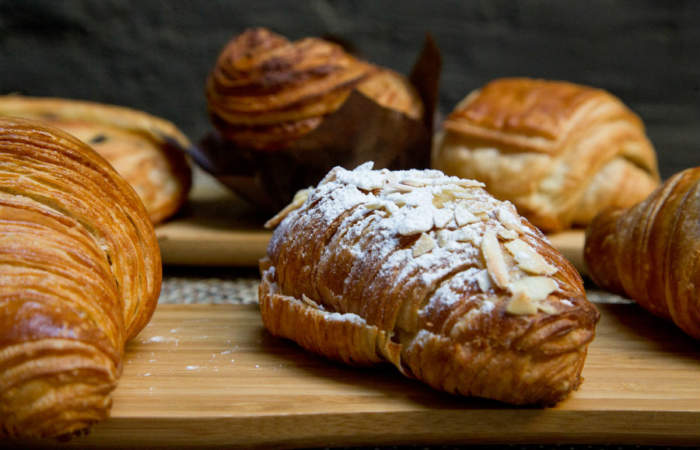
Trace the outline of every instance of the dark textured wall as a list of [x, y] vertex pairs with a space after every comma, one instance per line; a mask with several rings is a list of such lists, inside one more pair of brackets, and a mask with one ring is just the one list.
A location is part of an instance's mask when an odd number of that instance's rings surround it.
[[426, 32], [432, 32], [442, 50], [444, 62], [440, 99], [440, 109], [447, 113], [467, 92], [494, 77], [517, 75], [562, 79], [605, 88], [617, 95], [644, 118], [651, 138], [657, 148], [664, 177], [689, 165], [700, 165], [700, 1], [618, 1], [612, 0], [570, 1], [547, 0], [531, 1], [493, 0], [480, 1], [368, 0], [346, 1], [316, 0], [303, 1], [129, 0], [0, 0], [0, 93], [18, 92], [30, 95], [82, 98], [136, 107], [173, 120], [195, 140], [202, 136], [208, 128], [202, 84], [218, 53], [227, 40], [248, 26], [267, 26], [291, 38], [331, 34], [351, 42], [366, 59], [403, 71], [408, 70]]

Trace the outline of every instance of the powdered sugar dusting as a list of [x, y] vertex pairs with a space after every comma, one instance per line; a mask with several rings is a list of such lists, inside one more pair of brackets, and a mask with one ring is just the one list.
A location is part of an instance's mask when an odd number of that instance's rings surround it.
[[[406, 299], [426, 297], [413, 314], [448, 308], [468, 296], [470, 302], [477, 302], [468, 315], [474, 317], [492, 312], [496, 305], [490, 300], [496, 291], [508, 291], [508, 281], [517, 280], [527, 275], [518, 268], [513, 256], [502, 248], [507, 242], [534, 232], [522, 222], [512, 203], [499, 201], [486, 192], [481, 183], [447, 176], [436, 170], [372, 170], [372, 163], [366, 163], [351, 171], [336, 166], [310, 193], [304, 204], [284, 218], [280, 226], [304, 230], [297, 222], [313, 224], [313, 229], [333, 224], [340, 231], [332, 236], [332, 244], [321, 248], [317, 261], [308, 260], [309, 266], [334, 267], [339, 263], [348, 264], [343, 272], [332, 272], [345, 277], [342, 283], [333, 286], [344, 291], [331, 293], [339, 298], [352, 289], [353, 295], [404, 295]], [[365, 325], [364, 317], [384, 317], [383, 313], [374, 314], [369, 310], [382, 307], [383, 301], [355, 306], [364, 310], [325, 313], [328, 320], [343, 320]], [[484, 248], [499, 257], [500, 272], [496, 273], [488, 267]], [[313, 300], [321, 305], [336, 303], [322, 298]], [[284, 233], [276, 233], [272, 240], [290, 238]], [[411, 323], [404, 310], [399, 321]], [[339, 255], [352, 255], [350, 262]], [[491, 240], [484, 245], [484, 235]], [[501, 279], [493, 280], [499, 273]]]

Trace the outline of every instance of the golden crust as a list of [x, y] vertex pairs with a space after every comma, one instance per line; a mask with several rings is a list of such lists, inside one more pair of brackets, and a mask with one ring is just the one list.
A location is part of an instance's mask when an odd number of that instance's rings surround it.
[[671, 320], [690, 336], [700, 340], [700, 304], [696, 290], [700, 283], [700, 265], [697, 260], [700, 253], [700, 168], [695, 167], [674, 175], [642, 202], [629, 209], [609, 210], [597, 216], [587, 230], [584, 254], [591, 278], [601, 287], [630, 297], [652, 313]]
[[77, 139], [59, 130], [26, 120], [0, 118], [0, 295], [0, 436], [47, 437], [71, 434], [107, 417], [111, 403], [110, 395], [121, 372], [125, 340], [134, 336], [146, 325], [154, 310], [160, 290], [161, 260], [154, 231], [142, 204], [134, 191], [105, 160]]
[[393, 108], [412, 117], [422, 113], [422, 104], [416, 92], [404, 78], [394, 72], [383, 70], [348, 54], [340, 46], [321, 39], [307, 38], [292, 42], [263, 28], [248, 29], [228, 43], [222, 51], [206, 83], [206, 93], [210, 115], [214, 124], [225, 137], [243, 148], [268, 149], [282, 148], [315, 128], [323, 117], [337, 110], [356, 87], [385, 107]]
[[645, 134], [642, 121], [616, 98], [605, 91], [565, 82], [513, 78], [496, 80], [467, 96], [448, 117], [435, 142], [432, 158], [433, 166], [448, 173], [485, 182], [490, 192], [499, 198], [512, 201], [521, 213], [543, 230], [556, 231], [576, 225], [587, 225], [595, 214], [609, 207], [628, 207], [644, 198], [658, 185], [659, 179], [655, 153]]
[[53, 98], [35, 98], [12, 95], [0, 97], [0, 115], [21, 117], [43, 121], [50, 125], [61, 129], [85, 142], [110, 162], [120, 175], [135, 189], [145, 206], [153, 223], [157, 224], [172, 216], [186, 201], [191, 184], [191, 170], [183, 151], [191, 145], [187, 138], [170, 122], [145, 113], [127, 108], [82, 101]]
[[[297, 209], [290, 208], [274, 233], [265, 259], [261, 263], [262, 281], [259, 294], [263, 322], [271, 333], [295, 340], [303, 347], [331, 358], [362, 365], [388, 360], [404, 373], [448, 392], [491, 398], [515, 404], [554, 404], [578, 386], [588, 343], [593, 339], [598, 313], [586, 299], [580, 276], [559, 252], [552, 248], [537, 229], [518, 217], [511, 205], [497, 201], [473, 182], [445, 177], [437, 171], [374, 172], [363, 166], [351, 172], [336, 167]], [[505, 268], [503, 288], [498, 283], [492, 260], [500, 260]], [[533, 312], [517, 311], [511, 307], [514, 301], [532, 305]]]

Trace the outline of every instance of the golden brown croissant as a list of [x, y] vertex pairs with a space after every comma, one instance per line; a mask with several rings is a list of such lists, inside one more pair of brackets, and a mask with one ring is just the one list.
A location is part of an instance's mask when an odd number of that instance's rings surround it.
[[258, 291], [263, 322], [272, 334], [289, 338], [312, 351], [353, 364], [363, 365], [389, 361], [403, 373], [449, 392], [489, 398], [517, 404], [554, 404], [579, 386], [588, 343], [593, 339], [598, 312], [586, 298], [580, 276], [561, 254], [554, 250], [538, 229], [519, 217], [511, 203], [495, 200], [476, 181], [447, 177], [435, 170], [374, 171], [368, 163], [350, 172], [336, 166], [308, 196], [298, 195], [296, 201], [269, 222], [278, 225], [269, 245], [267, 257], [261, 262], [262, 282]]
[[609, 210], [597, 216], [587, 230], [584, 254], [591, 278], [601, 287], [634, 299], [644, 308], [659, 316], [670, 319], [679, 327], [694, 338], [700, 339], [700, 302], [697, 289], [700, 284], [700, 166], [680, 172], [669, 179], [645, 200], [628, 209]]
[[520, 78], [495, 80], [467, 96], [446, 119], [443, 132], [438, 135], [433, 146], [432, 165], [448, 174], [483, 181], [490, 193], [500, 199], [512, 201], [521, 213], [535, 225], [546, 231], [558, 231], [572, 226], [588, 224], [597, 213], [609, 207], [628, 207], [643, 199], [658, 185], [659, 180], [655, 152], [645, 133], [641, 120], [615, 97], [605, 91], [570, 83]]
[[223, 49], [212, 72], [208, 78], [206, 88], [209, 111], [213, 122], [223, 136], [243, 148], [266, 149], [272, 150], [284, 147], [317, 127], [325, 116], [338, 109], [355, 87], [381, 105], [396, 110], [414, 118], [420, 118], [424, 112], [421, 100], [411, 85], [401, 75], [354, 58], [337, 45], [321, 39], [307, 38], [294, 42], [261, 27], [246, 31], [235, 38]]
[[160, 291], [161, 259], [153, 228], [142, 204], [133, 190], [105, 160], [79, 140], [57, 129], [42, 126], [40, 122], [0, 118], [0, 436], [31, 437], [51, 437], [75, 433], [108, 416], [111, 403], [111, 393], [121, 372], [125, 341], [138, 333], [151, 317]]
[[153, 223], [158, 224], [172, 215], [185, 203], [191, 184], [191, 171], [183, 151], [191, 145], [188, 140], [172, 123], [160, 118], [128, 108], [82, 101], [53, 98], [35, 98], [12, 95], [0, 97], [0, 116], [12, 116], [40, 120], [65, 131], [88, 144], [109, 162], [126, 181], [135, 189], [145, 206]]

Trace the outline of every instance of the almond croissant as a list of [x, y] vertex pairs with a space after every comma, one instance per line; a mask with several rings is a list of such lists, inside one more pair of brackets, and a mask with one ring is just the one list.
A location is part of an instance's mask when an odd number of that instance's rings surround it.
[[160, 289], [161, 259], [153, 228], [143, 205], [133, 190], [103, 158], [77, 139], [59, 130], [25, 120], [0, 118], [0, 436], [23, 437], [51, 437], [73, 434], [108, 416], [111, 403], [111, 393], [121, 372], [125, 341], [135, 336], [148, 322], [155, 308]]
[[294, 42], [263, 28], [248, 29], [228, 43], [219, 56], [217, 62], [206, 83], [206, 93], [210, 115], [214, 124], [225, 138], [244, 148], [271, 150], [283, 148], [317, 127], [324, 117], [338, 109], [355, 87], [384, 107], [395, 109], [413, 118], [420, 118], [423, 113], [422, 101], [408, 81], [399, 74], [358, 59], [347, 53], [339, 45], [317, 38], [307, 38]]
[[587, 300], [579, 274], [548, 242], [541, 232], [518, 216], [512, 204], [493, 199], [478, 182], [446, 176], [435, 170], [374, 171], [370, 162], [350, 172], [336, 166], [307, 197], [300, 193], [292, 204], [269, 222], [278, 224], [261, 265], [260, 306], [264, 324], [272, 334], [292, 339], [307, 349], [350, 364], [365, 365], [389, 361], [404, 374], [421, 380], [435, 388], [464, 395], [485, 397], [515, 404], [554, 404], [579, 386], [588, 344], [592, 341], [599, 312]]
[[700, 340], [700, 298], [697, 293], [700, 282], [700, 166], [680, 172], [669, 179], [646, 199], [632, 208], [607, 211], [597, 216], [587, 230], [584, 254], [591, 278], [601, 287], [630, 297], [654, 314], [671, 320], [690, 336]]
[[476, 179], [485, 183], [488, 190], [499, 199], [512, 201], [520, 213], [544, 231], [558, 231], [576, 225], [586, 226], [597, 213], [608, 207], [629, 207], [646, 197], [659, 183], [655, 151], [645, 134], [642, 121], [618, 99], [602, 90], [565, 82], [518, 78], [497, 79], [468, 95], [446, 119], [443, 131], [436, 136], [432, 158], [433, 167], [452, 175]]

